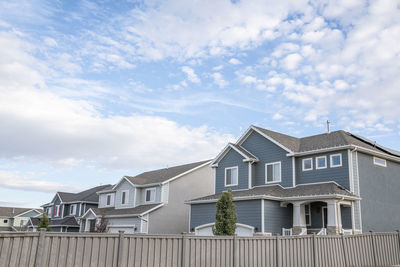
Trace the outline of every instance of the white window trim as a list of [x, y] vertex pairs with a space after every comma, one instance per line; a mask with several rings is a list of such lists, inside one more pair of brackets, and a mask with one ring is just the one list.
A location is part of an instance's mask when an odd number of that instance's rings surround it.
[[[341, 167], [343, 163], [342, 160], [342, 154], [340, 153], [336, 154], [334, 154], [330, 155], [330, 168]], [[335, 156], [340, 156], [340, 164], [338, 165], [333, 165], [332, 162], [332, 158]]]
[[[231, 186], [237, 186], [238, 184], [239, 177], [239, 173], [238, 166], [233, 166], [235, 167], [229, 167], [225, 168], [224, 186], [226, 187]], [[235, 184], [228, 184], [226, 183], [227, 177], [227, 170], [230, 169], [236, 169], [237, 171], [237, 180]]]
[[[121, 205], [122, 205], [124, 206], [129, 204], [129, 190], [122, 190], [121, 193]], [[125, 203], [122, 203], [123, 198], [123, 194], [125, 191]]]
[[[316, 169], [326, 169], [327, 167], [327, 157], [325, 156], [320, 156], [315, 158], [316, 164]], [[318, 159], [320, 159], [323, 158], [325, 159], [325, 166], [323, 167], [319, 167], [318, 164]]]
[[307, 204], [306, 203], [304, 207], [305, 209], [305, 217], [307, 216], [306, 211], [306, 207], [308, 204], [308, 209], [309, 215], [308, 213], [309, 219], [309, 223], [305, 225], [307, 226], [311, 226], [312, 222], [311, 224], [311, 217], [312, 219], [311, 212], [311, 203]]
[[[302, 171], [309, 171], [313, 170], [313, 158], [304, 158], [306, 159], [302, 159]], [[311, 168], [307, 169], [305, 167], [305, 161], [308, 161], [306, 160], [311, 160]]]
[[[152, 188], [147, 188], [145, 191], [145, 203], [154, 203], [156, 200], [156, 188], [154, 187]], [[154, 200], [151, 200], [147, 201], [147, 192], [149, 191], [153, 191], [154, 189]]]
[[[112, 206], [112, 194], [106, 194], [105, 202], [105, 206], [108, 207]], [[110, 196], [110, 204], [107, 203], [108, 196]]]
[[[377, 157], [373, 157], [373, 161], [374, 165], [375, 165], [383, 167], [387, 167], [387, 161], [384, 159]], [[384, 164], [383, 164], [376, 162], [377, 159], [380, 160], [384, 161]]]
[[[76, 213], [76, 204], [73, 204], [70, 206], [69, 215], [75, 215]], [[71, 210], [72, 208], [73, 212]]]
[[[266, 163], [265, 166], [265, 184], [278, 183], [282, 181], [282, 168], [281, 161], [277, 161], [277, 162]], [[279, 180], [275, 181], [272, 181], [268, 182], [267, 179], [267, 166], [269, 165], [273, 165], [275, 164], [279, 164], [280, 170], [280, 175]]]
[[55, 211], [54, 217], [60, 217], [61, 216], [60, 212], [61, 208], [60, 205], [55, 205], [56, 208]]

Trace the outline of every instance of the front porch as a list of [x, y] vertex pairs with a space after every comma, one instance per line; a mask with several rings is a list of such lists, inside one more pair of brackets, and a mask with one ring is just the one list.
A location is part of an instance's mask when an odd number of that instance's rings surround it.
[[288, 229], [282, 228], [282, 235], [291, 235], [289, 234], [298, 235], [314, 234], [322, 235], [326, 234], [330, 235], [345, 234], [353, 234], [357, 232], [354, 226], [353, 200], [337, 199], [316, 199], [314, 200], [298, 200], [287, 202], [282, 202], [282, 206], [292, 205], [293, 215], [293, 221], [292, 228]]

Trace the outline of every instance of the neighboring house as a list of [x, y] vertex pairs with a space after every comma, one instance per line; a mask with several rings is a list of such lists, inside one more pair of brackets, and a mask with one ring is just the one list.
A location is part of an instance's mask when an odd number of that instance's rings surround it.
[[[99, 199], [97, 192], [109, 187], [111, 185], [101, 185], [78, 193], [58, 192], [56, 194], [51, 202], [43, 205], [42, 206], [49, 218], [49, 225], [54, 232], [79, 232], [79, 223], [78, 218], [91, 208], [94, 208], [98, 206]], [[40, 218], [34, 218], [30, 220], [28, 228], [35, 230], [39, 222]]]
[[252, 125], [238, 140], [235, 144], [229, 143], [212, 163], [215, 177], [215, 194], [187, 201], [191, 206], [191, 232], [203, 235], [210, 235], [215, 219], [216, 203], [222, 192], [232, 188], [237, 215], [238, 234], [242, 235], [265, 234], [304, 234], [313, 232], [335, 234], [340, 232], [349, 233], [358, 233], [372, 231], [393, 231], [400, 228], [400, 152], [383, 147], [365, 138], [343, 131], [338, 131], [301, 138], [297, 138], [257, 127]]
[[42, 210], [38, 209], [25, 208], [5, 207], [0, 207], [0, 231], [13, 231], [13, 232], [26, 230], [26, 227], [30, 217], [40, 217], [42, 213]]
[[107, 224], [107, 232], [116, 233], [120, 230], [130, 233], [175, 234], [189, 231], [189, 206], [185, 205], [184, 200], [201, 196], [213, 192], [213, 179], [212, 170], [209, 165], [211, 161], [209, 160], [172, 167], [143, 173], [133, 177], [125, 176], [115, 185], [105, 189], [99, 192], [99, 208], [91, 208], [81, 217], [81, 231], [90, 232], [94, 231], [97, 223], [98, 225], [103, 217]]

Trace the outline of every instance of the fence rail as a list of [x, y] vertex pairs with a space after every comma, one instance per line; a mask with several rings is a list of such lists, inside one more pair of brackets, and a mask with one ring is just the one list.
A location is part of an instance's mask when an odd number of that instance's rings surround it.
[[266, 266], [282, 267], [297, 266], [344, 266], [387, 266], [400, 265], [400, 233], [372, 233], [349, 236], [319, 236], [315, 235], [299, 236], [253, 237], [204, 237], [188, 235], [154, 235], [108, 234], [54, 233], [41, 231], [40, 233], [0, 233], [0, 267], [13, 266], [26, 266], [39, 267], [58, 266], [62, 267], [73, 266], [114, 266], [122, 267], [135, 266], [196, 267], [209, 266], [213, 267]]

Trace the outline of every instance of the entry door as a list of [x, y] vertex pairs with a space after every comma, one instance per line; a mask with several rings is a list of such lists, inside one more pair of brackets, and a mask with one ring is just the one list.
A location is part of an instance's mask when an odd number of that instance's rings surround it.
[[323, 228], [327, 228], [327, 224], [328, 220], [327, 215], [327, 209], [326, 207], [322, 207], [322, 216]]
[[93, 220], [89, 220], [89, 231], [91, 232], [95, 232], [95, 222], [97, 221]]

